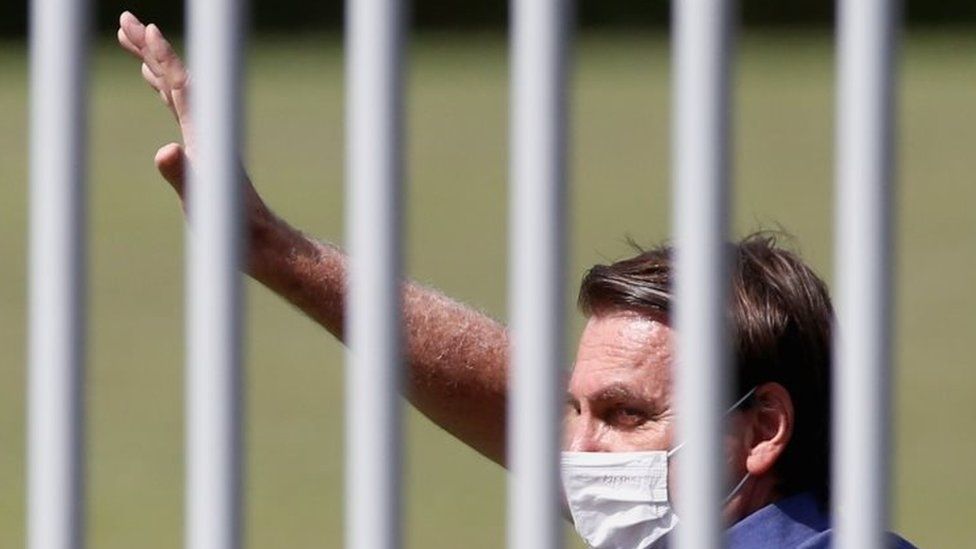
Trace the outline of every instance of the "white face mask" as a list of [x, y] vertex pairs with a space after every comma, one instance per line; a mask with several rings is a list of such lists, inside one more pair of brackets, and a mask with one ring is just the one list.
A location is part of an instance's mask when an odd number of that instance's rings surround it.
[[[648, 549], [673, 529], [679, 521], [668, 498], [668, 458], [679, 449], [680, 445], [669, 451], [619, 452], [562, 452], [562, 479], [566, 500], [576, 531], [594, 549]], [[739, 491], [749, 477], [748, 472], [725, 499], [726, 503]], [[753, 393], [754, 388], [732, 406], [727, 413], [736, 409]]]
[[669, 502], [667, 482], [668, 472], [668, 452], [662, 451], [642, 452], [562, 452], [562, 473], [564, 490], [574, 525], [578, 533], [591, 547], [601, 549], [645, 549], [674, 528], [678, 520]]

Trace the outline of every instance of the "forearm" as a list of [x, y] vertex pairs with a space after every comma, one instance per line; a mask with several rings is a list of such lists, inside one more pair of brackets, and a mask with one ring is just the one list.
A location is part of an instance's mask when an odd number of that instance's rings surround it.
[[[508, 340], [504, 327], [486, 316], [416, 284], [405, 283], [403, 317], [406, 335], [407, 395], [420, 411], [460, 439], [495, 461], [502, 462], [504, 440], [507, 357]], [[337, 248], [319, 243], [287, 225], [267, 209], [242, 170], [245, 216], [249, 241], [247, 259], [249, 274], [296, 306], [341, 339], [346, 288], [346, 258]], [[189, 78], [179, 58], [155, 26], [145, 26], [132, 15], [126, 12], [120, 18], [119, 41], [124, 48], [143, 62], [143, 76], [177, 118], [187, 146], [185, 151], [175, 143], [160, 148], [155, 157], [157, 168], [184, 201], [186, 163], [192, 155], [193, 133], [189, 107]]]
[[[405, 391], [412, 404], [433, 421], [492, 460], [502, 463], [504, 456], [508, 337], [504, 326], [483, 314], [419, 284], [407, 282], [403, 286], [403, 316], [407, 370]], [[254, 217], [249, 230], [249, 273], [257, 280], [299, 308], [338, 338], [342, 339], [344, 306], [347, 282], [347, 258], [338, 248], [317, 241], [288, 226], [285, 222], [269, 214]]]

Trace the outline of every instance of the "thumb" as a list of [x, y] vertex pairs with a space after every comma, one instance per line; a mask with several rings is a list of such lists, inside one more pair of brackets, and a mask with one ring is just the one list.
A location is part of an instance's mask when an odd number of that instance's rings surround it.
[[182, 146], [176, 143], [170, 143], [160, 148], [156, 153], [154, 160], [156, 167], [165, 180], [172, 186], [182, 200], [186, 199], [184, 195], [186, 167], [187, 162], [185, 153]]

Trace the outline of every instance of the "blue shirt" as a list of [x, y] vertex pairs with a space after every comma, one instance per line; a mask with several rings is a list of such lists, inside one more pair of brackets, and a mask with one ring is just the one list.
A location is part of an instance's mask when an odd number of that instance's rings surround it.
[[[830, 547], [832, 532], [828, 516], [820, 507], [815, 497], [810, 493], [802, 493], [782, 499], [764, 507], [735, 524], [727, 530], [727, 547], [734, 549], [818, 549]], [[895, 534], [889, 534], [891, 542], [890, 547], [898, 549], [914, 549], [913, 545]]]

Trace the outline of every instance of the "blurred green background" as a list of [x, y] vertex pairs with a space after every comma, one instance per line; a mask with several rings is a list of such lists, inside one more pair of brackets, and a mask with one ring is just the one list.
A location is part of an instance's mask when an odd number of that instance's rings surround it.
[[[183, 224], [176, 201], [151, 164], [156, 147], [179, 138], [169, 115], [142, 81], [136, 62], [106, 41], [94, 51], [91, 103], [90, 230], [90, 339], [87, 402], [90, 548], [178, 548], [182, 539]], [[899, 83], [899, 154], [896, 370], [892, 490], [895, 529], [923, 547], [963, 547], [976, 537], [972, 498], [976, 491], [976, 368], [967, 342], [976, 332], [976, 228], [970, 212], [976, 199], [976, 33], [962, 28], [912, 31], [904, 37]], [[414, 38], [409, 55], [407, 253], [409, 274], [504, 319], [505, 315], [507, 67], [504, 35], [490, 31], [455, 34], [427, 31]], [[247, 346], [247, 539], [249, 547], [339, 547], [342, 535], [342, 349], [329, 335], [257, 284], [248, 287]], [[669, 54], [664, 33], [588, 31], [578, 38], [572, 90], [572, 252], [569, 275], [573, 287], [587, 266], [627, 254], [626, 235], [648, 244], [669, 238]], [[736, 233], [779, 224], [797, 236], [796, 246], [828, 280], [832, 271], [833, 49], [828, 31], [785, 29], [748, 32], [741, 38], [736, 79], [734, 216]], [[256, 38], [249, 49], [247, 161], [258, 188], [281, 215], [313, 235], [341, 243], [343, 82], [340, 38], [332, 33]], [[24, 458], [26, 163], [27, 74], [23, 43], [0, 44], [0, 481], [0, 548], [23, 546]], [[496, 548], [504, 545], [504, 473], [412, 412], [408, 420], [406, 533], [409, 548]], [[581, 320], [574, 313], [572, 339], [578, 335]]]

